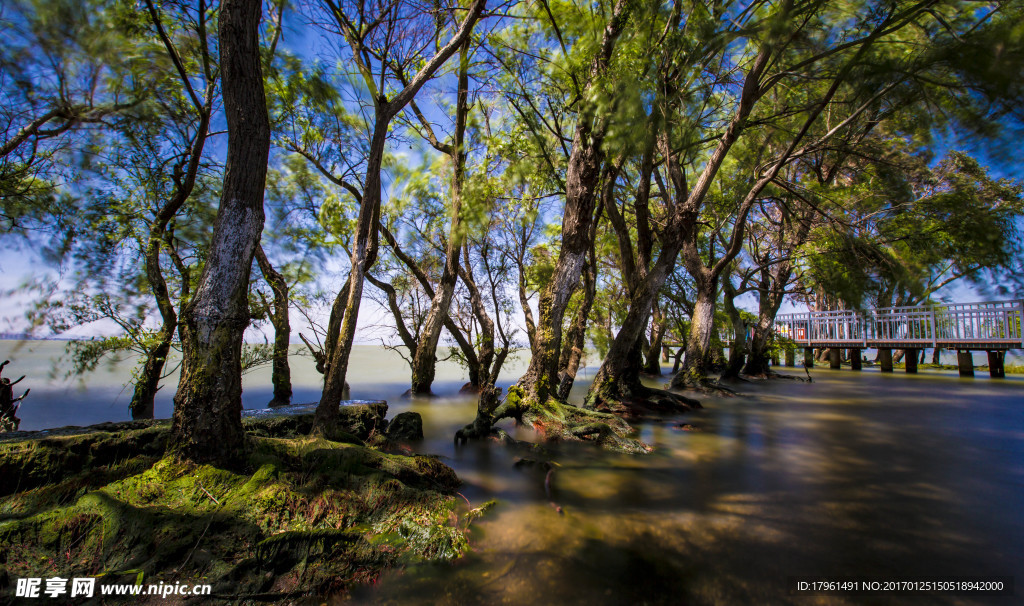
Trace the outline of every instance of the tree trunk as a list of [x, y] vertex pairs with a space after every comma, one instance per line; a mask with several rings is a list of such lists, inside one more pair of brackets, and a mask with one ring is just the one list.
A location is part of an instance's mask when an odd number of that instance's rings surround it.
[[132, 399], [129, 408], [133, 420], [148, 419], [154, 418], [155, 396], [159, 389], [159, 383], [163, 373], [163, 369], [172, 344], [174, 327], [167, 333], [165, 324], [158, 336], [159, 342], [146, 353], [146, 358], [141, 371], [135, 383]]
[[273, 306], [270, 316], [275, 332], [272, 363], [272, 374], [273, 396], [269, 406], [285, 406], [291, 403], [292, 390], [288, 357], [289, 351], [290, 324], [289, 317], [289, 287], [283, 276], [273, 268], [261, 245], [256, 248], [256, 258], [262, 274], [270, 285], [274, 295]]
[[555, 393], [558, 381], [558, 368], [564, 316], [569, 301], [579, 282], [589, 247], [588, 236], [595, 203], [603, 151], [599, 149], [600, 136], [591, 136], [589, 127], [582, 119], [576, 132], [569, 162], [566, 203], [562, 227], [562, 244], [551, 281], [540, 293], [534, 349], [528, 370], [518, 383], [524, 388], [527, 401], [542, 403]]
[[723, 300], [724, 308], [732, 326], [734, 338], [730, 346], [729, 357], [721, 377], [723, 379], [738, 379], [745, 362], [746, 342], [746, 325], [739, 311], [734, 304], [736, 292], [728, 277], [723, 284], [724, 295]]
[[179, 457], [197, 462], [236, 460], [246, 445], [241, 422], [241, 350], [243, 333], [249, 321], [247, 294], [252, 260], [262, 232], [264, 220], [263, 198], [270, 142], [270, 132], [261, 71], [258, 34], [262, 3], [255, 0], [225, 0], [220, 11], [220, 45], [223, 99], [228, 131], [228, 146], [223, 191], [205, 267], [193, 300], [186, 307], [180, 327], [183, 355], [181, 374], [168, 448]]
[[557, 396], [559, 400], [567, 400], [582, 360], [586, 334], [587, 321], [596, 295], [596, 281], [594, 273], [596, 267], [594, 263], [588, 263], [583, 272], [583, 298], [566, 335], [559, 362], [559, 380]]
[[639, 377], [642, 352], [640, 342], [649, 319], [654, 300], [674, 264], [678, 249], [672, 251], [667, 245], [651, 270], [634, 289], [629, 308], [618, 333], [612, 343], [586, 397], [585, 406], [589, 408], [607, 407], [617, 409], [617, 402], [636, 402], [640, 400], [657, 398], [662, 407], [669, 406], [676, 411], [700, 405], [696, 401], [645, 387], [641, 383]]
[[681, 367], [686, 348], [684, 347], [678, 347], [674, 356], [674, 360], [672, 372], [673, 374], [678, 373]]
[[[774, 321], [783, 299], [781, 291], [782, 286], [777, 280], [775, 289], [771, 289], [771, 285], [763, 284], [759, 289], [759, 300], [758, 319], [754, 327], [753, 333], [749, 343], [749, 351], [746, 364], [743, 370], [745, 375], [764, 377], [769, 375], [770, 371], [769, 359], [772, 342], [774, 338]], [[789, 277], [788, 267], [784, 273], [784, 281], [788, 281]], [[779, 271], [776, 276], [783, 273]]]
[[458, 277], [459, 258], [466, 232], [462, 226], [462, 195], [465, 173], [466, 153], [464, 149], [464, 137], [468, 114], [468, 41], [460, 50], [460, 56], [454, 140], [450, 150], [450, 155], [453, 162], [451, 224], [445, 255], [445, 263], [439, 286], [432, 299], [430, 309], [419, 334], [417, 347], [412, 363], [412, 378], [411, 393], [419, 395], [430, 394], [436, 363], [436, 351], [444, 320], [448, 314]]
[[471, 384], [475, 389], [483, 391], [493, 387], [497, 377], [491, 373], [491, 367], [495, 357], [494, 337], [495, 333], [495, 326], [494, 322], [488, 313], [479, 287], [474, 277], [467, 247], [463, 251], [465, 256], [464, 266], [461, 270], [461, 276], [469, 291], [472, 311], [479, 325], [479, 342], [477, 355], [472, 359], [475, 364], [470, 373]]
[[[160, 265], [159, 257], [166, 223], [158, 218], [157, 222], [151, 229], [150, 238], [145, 257], [146, 275], [161, 315], [162, 325], [157, 335], [157, 343], [146, 352], [146, 358], [140, 373], [135, 382], [133, 395], [129, 408], [133, 420], [153, 419], [155, 398], [171, 346], [174, 334], [178, 327], [178, 319]], [[187, 293], [187, 282], [182, 288]]]
[[375, 101], [375, 118], [367, 161], [359, 215], [354, 236], [348, 285], [349, 290], [337, 344], [333, 347], [322, 393], [314, 418], [313, 432], [330, 435], [336, 429], [339, 412], [338, 407], [345, 391], [347, 369], [355, 334], [366, 271], [373, 265], [377, 256], [380, 217], [381, 191], [381, 170], [389, 126], [393, 118], [408, 105], [426, 82], [462, 45], [469, 37], [485, 6], [485, 0], [475, 0], [455, 36], [428, 61], [405, 87], [388, 101], [382, 93]]
[[[590, 224], [593, 219], [602, 167], [605, 155], [603, 143], [609, 122], [608, 116], [587, 104], [577, 120], [566, 175], [566, 199], [562, 225], [562, 244], [550, 283], [541, 292], [538, 305], [538, 318], [531, 360], [527, 371], [518, 384], [524, 391], [524, 402], [542, 404], [555, 394], [564, 315], [571, 296], [578, 285], [589, 247]], [[587, 90], [591, 89], [608, 68], [617, 38], [623, 30], [629, 15], [629, 9], [625, 0], [619, 0], [605, 29], [600, 48], [590, 66]]]
[[367, 165], [364, 187], [350, 261], [350, 272], [347, 286], [348, 294], [341, 320], [337, 342], [331, 348], [331, 353], [325, 376], [325, 383], [314, 419], [314, 430], [329, 435], [337, 428], [338, 407], [343, 397], [349, 360], [354, 339], [365, 280], [365, 274], [376, 258], [376, 235], [379, 216], [381, 193], [380, 175], [389, 121], [384, 119], [379, 112], [374, 128]]
[[661, 375], [661, 357], [664, 352], [662, 344], [665, 332], [667, 328], [667, 320], [663, 318], [659, 308], [656, 303], [652, 312], [652, 336], [645, 357], [645, 363], [643, 369], [643, 373], [651, 375]]
[[678, 389], [703, 386], [707, 383], [710, 370], [713, 364], [711, 348], [718, 277], [697, 281], [697, 295], [688, 336], [684, 363], [681, 371], [674, 376], [671, 382], [671, 386]]

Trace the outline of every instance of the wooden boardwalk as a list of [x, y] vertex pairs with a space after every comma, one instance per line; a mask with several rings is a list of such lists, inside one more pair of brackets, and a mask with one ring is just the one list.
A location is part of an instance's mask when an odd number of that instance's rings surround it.
[[[892, 349], [898, 349], [906, 351], [906, 371], [912, 373], [917, 371], [917, 355], [921, 349], [939, 348], [957, 351], [961, 375], [973, 376], [972, 351], [988, 351], [990, 372], [993, 377], [1002, 377], [1005, 350], [1024, 348], [1024, 300], [902, 307], [860, 311], [848, 310], [783, 314], [776, 317], [775, 333], [805, 348], [805, 365], [813, 365], [812, 349], [829, 349], [831, 366], [838, 369], [841, 349], [849, 349], [852, 368], [860, 369], [860, 354], [862, 349], [879, 349], [882, 371], [892, 371]], [[792, 365], [792, 358], [788, 356], [786, 362]]]
[[1024, 347], [1022, 320], [1024, 316], [1024, 300], [1012, 301], [905, 307], [860, 311], [849, 310], [784, 314], [776, 317], [776, 333], [806, 347], [885, 348], [939, 348], [963, 350], [1004, 350]]

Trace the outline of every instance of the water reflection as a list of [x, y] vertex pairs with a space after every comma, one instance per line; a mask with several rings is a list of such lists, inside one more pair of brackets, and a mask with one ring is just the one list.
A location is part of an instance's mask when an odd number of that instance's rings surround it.
[[745, 398], [706, 399], [706, 410], [682, 418], [700, 431], [678, 431], [671, 421], [642, 424], [639, 435], [658, 449], [648, 457], [625, 457], [567, 445], [555, 450], [551, 499], [544, 492], [542, 474], [514, 469], [515, 453], [499, 448], [474, 447], [456, 451], [442, 440], [424, 446], [445, 454], [467, 483], [463, 492], [475, 505], [492, 497], [502, 502], [493, 514], [473, 525], [474, 554], [455, 564], [425, 566], [389, 574], [377, 586], [356, 592], [353, 602], [391, 604], [904, 604], [1016, 603], [1017, 598], [930, 594], [900, 594], [791, 596], [785, 582], [792, 575], [1012, 575], [1024, 580], [1024, 526], [1018, 514], [1024, 504], [1021, 459], [1024, 449], [1024, 381], [963, 381], [947, 373], [910, 377], [863, 373], [817, 371], [815, 383], [777, 382], [744, 386]]

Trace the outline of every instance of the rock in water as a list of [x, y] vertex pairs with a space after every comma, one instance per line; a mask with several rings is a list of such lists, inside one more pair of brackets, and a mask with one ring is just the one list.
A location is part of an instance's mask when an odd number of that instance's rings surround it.
[[411, 412], [405, 412], [397, 415], [388, 425], [385, 433], [389, 439], [397, 441], [410, 441], [423, 439], [422, 419], [419, 413]]

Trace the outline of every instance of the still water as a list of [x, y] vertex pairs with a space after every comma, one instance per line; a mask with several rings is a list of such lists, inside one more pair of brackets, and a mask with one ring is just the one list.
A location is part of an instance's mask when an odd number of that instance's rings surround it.
[[[470, 529], [474, 552], [455, 563], [414, 567], [386, 575], [376, 586], [356, 591], [353, 602], [392, 604], [1024, 604], [1024, 379], [960, 379], [955, 373], [925, 372], [916, 376], [815, 369], [813, 384], [784, 381], [740, 385], [743, 398], [703, 398], [705, 409], [670, 421], [638, 424], [641, 438], [656, 448], [651, 456], [618, 456], [576, 444], [549, 452], [556, 465], [547, 494], [544, 469], [513, 466], [522, 453], [487, 444], [455, 449], [450, 436], [473, 417], [474, 401], [456, 395], [465, 375], [454, 364], [439, 367], [436, 400], [400, 400], [408, 380], [407, 367], [395, 353], [368, 346], [357, 350], [350, 373], [353, 398], [388, 398], [391, 415], [410, 409], [423, 415], [426, 438], [419, 451], [439, 454], [465, 480], [460, 492], [474, 507], [494, 498], [499, 503]], [[44, 379], [43, 362], [59, 352], [60, 344], [35, 342], [0, 350], [12, 363], [8, 375], [30, 374], [23, 384], [33, 389], [22, 414], [24, 429], [125, 419], [129, 393], [119, 393], [125, 365], [100, 369], [83, 383]], [[890, 593], [791, 595], [786, 578], [797, 575], [904, 577], [915, 575], [999, 575], [1016, 577], [1016, 596]], [[295, 360], [296, 402], [316, 401], [318, 376], [307, 358]], [[268, 371], [259, 371], [245, 377], [245, 407], [260, 408], [270, 397]], [[171, 386], [160, 393], [157, 415], [170, 413]], [[521, 359], [507, 369], [506, 385], [525, 369]], [[693, 425], [694, 432], [674, 428], [679, 421]], [[572, 397], [581, 398], [585, 385], [578, 385]]]

